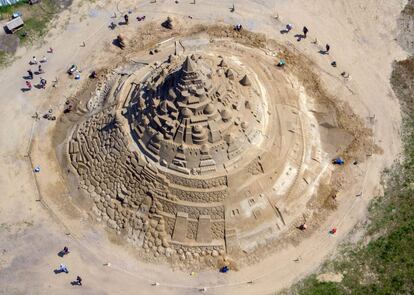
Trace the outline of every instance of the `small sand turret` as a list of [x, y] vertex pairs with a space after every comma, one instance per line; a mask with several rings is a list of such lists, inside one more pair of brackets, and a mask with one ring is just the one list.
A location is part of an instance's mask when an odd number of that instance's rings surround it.
[[231, 80], [234, 80], [234, 74], [233, 70], [229, 69], [226, 71], [226, 77]]
[[247, 75], [243, 75], [245, 76], [240, 80], [241, 85], [246, 86], [251, 86], [251, 82]]
[[227, 67], [227, 64], [224, 59], [222, 59], [219, 65], [221, 67]]

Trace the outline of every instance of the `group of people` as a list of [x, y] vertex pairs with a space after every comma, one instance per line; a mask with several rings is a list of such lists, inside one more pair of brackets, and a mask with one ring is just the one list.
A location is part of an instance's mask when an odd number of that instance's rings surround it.
[[[60, 264], [56, 271], [54, 272], [58, 273], [62, 273], [63, 272], [67, 274], [69, 273], [68, 267], [64, 264]], [[70, 253], [68, 248], [66, 245], [59, 253], [58, 255], [62, 257], [63, 257], [69, 254]], [[77, 285], [82, 286], [82, 278], [78, 275], [74, 281], [73, 280], [72, 285]]]
[[[298, 35], [299, 37], [298, 42], [302, 38], [306, 39], [309, 31], [307, 27], [305, 25], [302, 30], [303, 35]], [[288, 23], [285, 28], [285, 29], [280, 32], [284, 33], [288, 33], [294, 28], [293, 24], [289, 23]], [[328, 44], [325, 45], [325, 50], [321, 50], [321, 53], [324, 54], [329, 54], [330, 49], [330, 45]], [[336, 67], [336, 62], [335, 65]]]
[[[31, 90], [33, 86], [32, 83], [33, 80], [35, 75], [40, 75], [45, 73], [44, 68], [43, 70], [42, 64], [45, 64], [47, 61], [47, 57], [44, 55], [40, 60], [39, 62], [36, 57], [37, 56], [33, 56], [29, 63], [30, 66], [37, 66], [37, 71], [33, 71], [30, 67], [27, 71], [27, 75], [25, 83], [26, 85], [26, 90]], [[40, 76], [39, 79], [39, 84], [38, 88], [44, 89], [46, 88], [47, 80]], [[48, 53], [53, 53], [53, 49], [51, 47], [48, 51]]]
[[[123, 23], [119, 23], [119, 25], [125, 24], [126, 25], [130, 24], [129, 23], [129, 15], [127, 14], [126, 13], [123, 17], [124, 21]], [[114, 30], [117, 26], [117, 24], [116, 24], [112, 21], [109, 26], [110, 29]], [[136, 17], [137, 21], [144, 21], [146, 17], [145, 15], [141, 16]], [[114, 18], [116, 18], [116, 14], [114, 14]]]

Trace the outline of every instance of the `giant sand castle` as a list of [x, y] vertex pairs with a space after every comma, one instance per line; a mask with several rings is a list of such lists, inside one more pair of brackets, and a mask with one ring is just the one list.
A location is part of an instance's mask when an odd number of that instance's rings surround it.
[[324, 150], [320, 133], [321, 128], [339, 128], [334, 113], [329, 105], [318, 102], [318, 98], [308, 96], [294, 75], [277, 67], [273, 57], [250, 47], [228, 41], [230, 45], [224, 46], [218, 41], [189, 52], [174, 55], [134, 69], [127, 75], [110, 75], [98, 95], [88, 102], [89, 113], [73, 130], [67, 145], [68, 162], [79, 179], [80, 186], [94, 199], [93, 210], [100, 220], [119, 233], [124, 233], [129, 241], [150, 255], [192, 260], [206, 256], [235, 255], [253, 252], [302, 222], [304, 216], [312, 216], [312, 211], [307, 206], [322, 180], [328, 183], [331, 174], [330, 159]]

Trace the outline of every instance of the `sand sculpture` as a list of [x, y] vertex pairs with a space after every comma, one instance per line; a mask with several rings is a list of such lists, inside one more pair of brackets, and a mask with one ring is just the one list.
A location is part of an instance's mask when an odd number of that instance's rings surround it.
[[311, 127], [317, 120], [301, 112], [299, 95], [295, 94], [283, 73], [259, 59], [252, 62], [263, 65], [262, 70], [251, 71], [252, 61], [235, 62], [233, 58], [212, 51], [208, 54], [196, 53], [179, 56], [172, 55], [165, 61], [140, 69], [133, 75], [109, 79], [111, 86], [103, 92], [109, 105], [95, 111], [75, 127], [68, 143], [68, 159], [79, 177], [80, 184], [92, 197], [95, 203], [93, 210], [98, 217], [116, 231], [125, 233], [129, 241], [155, 256], [176, 256], [182, 260], [252, 251], [269, 239], [273, 239], [302, 217], [306, 203], [312, 195], [320, 175], [327, 171], [328, 161], [324, 160], [319, 137]]
[[204, 63], [200, 56], [196, 62], [194, 54], [191, 57], [187, 56], [184, 62], [167, 74], [168, 68], [153, 73], [152, 81], [135, 91], [139, 91], [137, 103], [131, 106], [132, 117], [130, 119], [133, 134], [136, 138], [141, 151], [157, 163], [181, 174], [190, 175], [207, 175], [213, 172], [231, 168], [231, 162], [237, 158], [260, 127], [260, 120], [255, 118], [258, 112], [250, 110], [248, 106], [257, 103], [259, 98], [242, 87], [241, 83], [229, 83], [228, 80], [234, 80], [234, 74], [228, 75], [231, 69], [226, 70], [227, 81], [222, 75], [215, 73]]

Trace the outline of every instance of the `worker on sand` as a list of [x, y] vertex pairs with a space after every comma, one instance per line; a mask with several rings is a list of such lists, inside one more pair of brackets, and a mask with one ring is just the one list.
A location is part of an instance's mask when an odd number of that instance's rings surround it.
[[97, 74], [96, 71], [92, 71], [90, 75], [89, 76], [90, 79], [96, 79], [97, 78]]
[[82, 278], [79, 276], [78, 275], [76, 279], [77, 285], [82, 286]]
[[42, 78], [40, 78], [40, 87], [43, 89], [45, 89], [47, 83], [46, 79]]
[[60, 264], [59, 268], [58, 269], [59, 272], [63, 272], [68, 273], [68, 269], [66, 265], [64, 264]]
[[239, 31], [241, 31], [243, 27], [242, 26], [241, 24], [237, 24], [234, 26], [234, 30]]
[[303, 28], [303, 35], [305, 39], [307, 37], [308, 29], [305, 25]]
[[298, 228], [302, 231], [306, 230], [307, 229], [307, 225], [308, 224], [305, 223], [301, 224]]
[[34, 76], [32, 71], [30, 68], [27, 72], [30, 79], [33, 79], [33, 75]]
[[338, 157], [339, 158], [336, 158], [332, 160], [332, 164], [337, 165], [344, 165], [345, 162], [344, 161], [342, 158]]
[[69, 254], [69, 250], [67, 246], [65, 246], [62, 251], [62, 254], [65, 255]]

